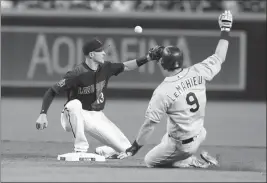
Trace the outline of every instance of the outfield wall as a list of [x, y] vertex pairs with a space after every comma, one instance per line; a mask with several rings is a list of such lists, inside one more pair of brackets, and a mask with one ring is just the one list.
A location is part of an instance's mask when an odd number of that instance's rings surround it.
[[[2, 24], [1, 31], [1, 74], [2, 96], [42, 96], [46, 89], [59, 80], [65, 72], [84, 59], [80, 49], [85, 41], [97, 36], [106, 44], [111, 46], [107, 49], [107, 60], [114, 62], [121, 62], [144, 55], [149, 48], [155, 45], [177, 45], [184, 51], [185, 59], [185, 65], [189, 66], [203, 60], [212, 54], [215, 50], [219, 35], [219, 30], [217, 22], [217, 14], [198, 15], [172, 14], [164, 14], [155, 16], [146, 13], [130, 14], [125, 15], [113, 13], [71, 13], [37, 12], [3, 12], [1, 19]], [[213, 99], [265, 100], [266, 82], [266, 41], [266, 16], [249, 16], [245, 15], [236, 17], [231, 35], [232, 36], [228, 54], [222, 70], [208, 86], [208, 98]], [[124, 73], [117, 77], [112, 78], [109, 85], [108, 95], [114, 98], [119, 97], [135, 98], [139, 97], [149, 98], [153, 90], [163, 79], [162, 73], [155, 63], [149, 63], [135, 71]], [[135, 34], [132, 28], [136, 25], [141, 25], [144, 29], [143, 34]]]

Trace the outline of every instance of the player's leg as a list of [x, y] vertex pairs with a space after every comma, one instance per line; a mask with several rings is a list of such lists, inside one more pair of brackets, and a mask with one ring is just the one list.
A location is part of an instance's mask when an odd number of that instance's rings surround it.
[[110, 154], [113, 154], [119, 152], [123, 152], [132, 145], [131, 144], [131, 143], [118, 127], [113, 123], [105, 116], [103, 112], [99, 111], [84, 111], [84, 113], [83, 114], [86, 120], [85, 125], [86, 123], [86, 131], [88, 131], [90, 135], [104, 144], [105, 146], [98, 148], [98, 150], [102, 150]]
[[117, 159], [119, 154], [118, 152], [109, 146], [103, 145], [105, 146], [100, 146], [95, 149], [95, 153], [105, 157], [105, 158], [112, 159]]
[[173, 164], [173, 167], [185, 167], [183, 168], [190, 167], [206, 168], [210, 165], [206, 163], [206, 162], [199, 159], [195, 156], [194, 155], [197, 151], [202, 142], [205, 140], [206, 136], [206, 132], [205, 128], [202, 128], [202, 129], [196, 138], [191, 142], [187, 144], [179, 144], [179, 150], [190, 155], [187, 159], [182, 160], [178, 158]]
[[198, 141], [193, 141], [196, 143], [190, 143], [185, 146], [180, 144], [172, 138], [167, 135], [169, 134], [166, 134], [163, 138], [160, 144], [155, 147], [149, 152], [147, 154], [145, 157], [145, 162], [148, 167], [190, 167], [192, 166], [205, 168], [206, 165], [204, 161], [198, 160], [193, 154], [197, 149], [199, 145], [198, 146]]
[[[169, 138], [168, 135], [169, 134], [165, 134], [162, 139], [160, 144], [159, 144], [147, 153], [144, 160], [147, 167], [171, 167], [173, 163], [174, 162], [175, 162], [177, 158], [177, 154], [179, 154], [179, 150], [178, 150], [176, 142]], [[183, 159], [185, 159], [189, 157], [190, 156], [185, 153], [184, 154], [180, 154], [181, 158], [184, 156]]]
[[81, 102], [79, 100], [75, 99], [70, 101], [66, 104], [62, 114], [61, 115], [61, 122], [62, 126], [66, 131], [71, 132], [72, 132], [75, 139], [74, 142], [74, 149], [75, 151], [86, 152], [89, 147], [89, 145], [85, 135], [84, 128], [84, 118], [82, 114], [82, 110], [83, 111]]

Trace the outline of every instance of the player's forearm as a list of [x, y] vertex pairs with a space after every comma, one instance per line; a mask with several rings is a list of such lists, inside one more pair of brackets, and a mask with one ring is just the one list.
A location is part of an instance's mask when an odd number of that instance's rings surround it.
[[143, 145], [146, 144], [149, 138], [152, 134], [155, 128], [156, 123], [148, 119], [146, 119], [144, 123], [141, 127], [140, 129], [137, 137], [136, 140], [139, 145]]
[[150, 61], [150, 58], [147, 56], [142, 57], [137, 59], [134, 59], [129, 61], [123, 62], [124, 66], [125, 66], [124, 71], [129, 71], [134, 70], [141, 66], [145, 64], [149, 61]]
[[228, 49], [229, 41], [229, 32], [223, 31], [221, 31], [221, 34], [220, 39], [216, 48], [215, 54], [220, 58], [223, 63], [225, 61]]
[[46, 114], [53, 100], [56, 95], [56, 93], [51, 89], [53, 88], [49, 88], [46, 92], [43, 98], [42, 107], [41, 112], [39, 113], [44, 113]]

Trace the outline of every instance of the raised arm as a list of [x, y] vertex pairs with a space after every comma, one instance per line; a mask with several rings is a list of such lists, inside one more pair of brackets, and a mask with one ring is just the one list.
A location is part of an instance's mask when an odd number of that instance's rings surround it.
[[221, 34], [220, 39], [218, 43], [216, 48], [215, 53], [219, 58], [223, 63], [225, 61], [228, 49], [229, 41], [229, 33], [232, 26], [232, 24], [233, 20], [232, 15], [230, 11], [225, 11], [224, 13], [219, 16], [219, 25], [221, 29]]
[[221, 31], [221, 34], [214, 54], [203, 61], [194, 65], [193, 67], [195, 70], [197, 72], [205, 78], [205, 80], [209, 80], [208, 81], [212, 80], [214, 76], [218, 74], [221, 69], [221, 64], [225, 61], [228, 49], [229, 43], [229, 37], [230, 39], [229, 33], [231, 29], [233, 20], [232, 15], [230, 11], [226, 11], [220, 15], [218, 20]]

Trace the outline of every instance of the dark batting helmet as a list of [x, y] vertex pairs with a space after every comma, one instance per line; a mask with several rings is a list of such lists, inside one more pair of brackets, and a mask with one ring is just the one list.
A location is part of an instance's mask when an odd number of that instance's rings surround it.
[[172, 71], [176, 69], [181, 68], [183, 65], [183, 54], [181, 50], [177, 47], [173, 46], [168, 46], [166, 47], [165, 47], [162, 53], [162, 56], [160, 60], [162, 66], [165, 70]]

